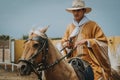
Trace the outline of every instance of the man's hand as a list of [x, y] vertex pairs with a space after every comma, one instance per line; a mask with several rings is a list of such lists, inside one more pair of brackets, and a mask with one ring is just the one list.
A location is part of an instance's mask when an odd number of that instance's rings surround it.
[[84, 40], [81, 40], [75, 43], [75, 47], [79, 45], [87, 44], [87, 39], [82, 39]]
[[68, 40], [65, 42], [64, 42], [63, 46], [66, 46], [68, 48], [72, 48], [73, 47], [73, 43]]

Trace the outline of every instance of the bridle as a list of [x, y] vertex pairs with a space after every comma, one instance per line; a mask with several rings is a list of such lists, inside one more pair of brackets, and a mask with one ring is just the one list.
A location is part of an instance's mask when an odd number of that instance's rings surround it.
[[[23, 62], [30, 66], [35, 74], [38, 76], [38, 79], [42, 80], [41, 76], [42, 78], [42, 71], [46, 69], [45, 68], [43, 65], [46, 65], [45, 61], [46, 63], [46, 56], [48, 52], [48, 39], [47, 38], [43, 38], [40, 36], [36, 36], [38, 37], [34, 37], [30, 39], [27, 39], [25, 42], [25, 43], [29, 41], [36, 41], [40, 44], [39, 45], [37, 49], [37, 53], [36, 51], [28, 60], [22, 59], [19, 60], [18, 63], [21, 62]], [[34, 59], [40, 54], [42, 53], [42, 61], [40, 63], [36, 64], [34, 64]]]
[[[48, 64], [46, 60], [47, 60], [48, 50], [48, 45], [49, 47], [48, 42], [48, 38], [44, 38], [40, 36], [36, 36], [38, 37], [34, 37], [31, 39], [26, 40], [26, 42], [31, 40], [39, 42], [40, 47], [39, 45], [38, 48], [37, 52], [32, 55], [28, 60], [20, 59], [19, 62], [23, 62], [29, 65], [30, 67], [31, 65], [31, 69], [32, 68], [34, 73], [38, 76], [38, 79], [42, 80], [41, 76], [42, 78], [42, 71], [48, 70], [49, 69], [56, 65], [66, 57], [68, 57], [71, 53], [72, 55], [72, 53], [76, 48], [73, 49], [67, 54], [61, 58], [56, 60], [54, 63], [50, 64]], [[34, 64], [34, 59], [40, 54], [42, 54], [42, 59], [40, 63], [36, 64]]]

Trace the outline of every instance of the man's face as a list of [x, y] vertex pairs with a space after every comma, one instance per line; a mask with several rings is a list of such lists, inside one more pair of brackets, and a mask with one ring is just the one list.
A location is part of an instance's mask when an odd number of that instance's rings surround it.
[[73, 10], [72, 12], [75, 20], [79, 22], [84, 16], [85, 10], [85, 9], [81, 9], [77, 10]]

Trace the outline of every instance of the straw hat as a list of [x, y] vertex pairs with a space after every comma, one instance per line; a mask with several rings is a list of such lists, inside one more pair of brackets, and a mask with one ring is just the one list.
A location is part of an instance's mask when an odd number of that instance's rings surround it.
[[90, 7], [86, 7], [85, 4], [85, 2], [81, 0], [73, 0], [72, 7], [71, 8], [67, 8], [66, 11], [70, 12], [71, 14], [73, 10], [75, 10], [84, 9], [82, 8], [86, 9], [86, 13], [85, 11], [86, 14], [90, 12], [91, 12], [92, 9]]

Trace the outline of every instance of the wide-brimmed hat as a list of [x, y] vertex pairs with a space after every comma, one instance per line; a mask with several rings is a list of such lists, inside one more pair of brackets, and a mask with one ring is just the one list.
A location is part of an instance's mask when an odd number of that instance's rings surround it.
[[73, 0], [72, 7], [71, 8], [67, 8], [66, 11], [70, 12], [71, 14], [73, 10], [75, 10], [84, 9], [82, 8], [86, 9], [86, 13], [85, 11], [86, 14], [90, 12], [91, 12], [92, 9], [90, 7], [86, 7], [85, 4], [85, 2], [81, 0]]

